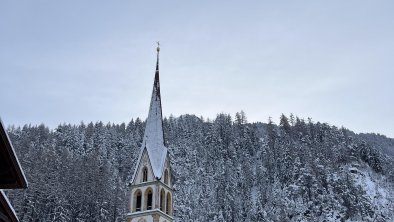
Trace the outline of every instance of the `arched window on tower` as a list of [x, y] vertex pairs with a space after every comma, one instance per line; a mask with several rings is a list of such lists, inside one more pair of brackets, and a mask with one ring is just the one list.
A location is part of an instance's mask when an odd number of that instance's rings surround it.
[[165, 192], [163, 188], [161, 189], [160, 198], [160, 210], [164, 212], [165, 208]]
[[171, 206], [171, 201], [172, 203], [171, 198], [171, 197], [170, 193], [167, 193], [166, 208], [166, 214], [171, 215], [172, 212], [170, 211], [172, 211]]
[[164, 183], [168, 185], [169, 183], [169, 179], [168, 170], [166, 169], [164, 173]]
[[150, 210], [152, 209], [153, 197], [153, 193], [151, 188], [148, 188], [145, 192], [146, 210]]
[[134, 194], [134, 207], [135, 205], [134, 211], [137, 212], [143, 210], [141, 209], [142, 205], [142, 192], [139, 190], [137, 190]]
[[148, 178], [148, 171], [147, 167], [144, 167], [142, 171], [143, 171], [143, 175], [142, 182], [147, 182]]

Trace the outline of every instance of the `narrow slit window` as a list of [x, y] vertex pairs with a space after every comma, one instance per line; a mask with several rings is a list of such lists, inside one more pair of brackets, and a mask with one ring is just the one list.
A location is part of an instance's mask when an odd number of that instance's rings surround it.
[[151, 210], [152, 208], [152, 201], [153, 203], [152, 199], [153, 197], [152, 192], [153, 191], [149, 190], [147, 196], [147, 210]]
[[141, 205], [142, 197], [141, 192], [138, 192], [136, 195], [136, 207], [135, 211], [141, 211]]
[[147, 182], [148, 178], [148, 171], [146, 167], [144, 167], [143, 170], [143, 181], [141, 182]]
[[164, 183], [168, 185], [169, 183], [168, 184], [169, 178], [168, 171], [166, 168], [164, 175]]
[[160, 199], [160, 210], [164, 212], [165, 208], [165, 193], [164, 189], [161, 190]]
[[171, 209], [172, 211], [171, 206], [171, 201], [172, 203], [171, 198], [171, 197], [170, 193], [167, 193], [166, 208], [166, 214], [171, 215]]

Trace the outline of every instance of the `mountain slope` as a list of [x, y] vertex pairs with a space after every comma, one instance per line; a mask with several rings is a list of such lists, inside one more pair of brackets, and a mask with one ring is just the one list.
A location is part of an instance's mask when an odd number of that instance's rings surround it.
[[[241, 112], [234, 117], [220, 113], [215, 120], [204, 120], [192, 115], [185, 115], [177, 118], [171, 117], [164, 120], [165, 135], [170, 154], [175, 185], [174, 212], [177, 221], [342, 221], [394, 221], [394, 170], [394, 159], [379, 149], [379, 144], [375, 143], [368, 137], [357, 135], [348, 130], [320, 123], [306, 122], [298, 118], [281, 116], [279, 127], [272, 123], [247, 123], [245, 115]], [[9, 129], [9, 133], [27, 177], [30, 187], [25, 191], [7, 192], [19, 216], [22, 221], [111, 221], [122, 220], [126, 204], [125, 185], [133, 172], [143, 134], [144, 124], [138, 119], [129, 123], [120, 125], [97, 123], [74, 125], [61, 125], [54, 130], [50, 130], [43, 125]]]

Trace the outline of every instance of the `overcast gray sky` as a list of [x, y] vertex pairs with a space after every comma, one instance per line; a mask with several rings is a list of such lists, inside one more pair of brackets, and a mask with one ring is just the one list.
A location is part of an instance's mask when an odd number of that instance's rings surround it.
[[298, 116], [349, 128], [357, 132], [377, 132], [394, 138], [394, 1], [247, 1], [171, 1], [0, 1], [0, 116], [6, 124], [44, 123], [53, 128], [60, 123], [76, 123], [94, 121], [121, 123], [139, 117], [145, 119], [147, 115], [154, 74], [156, 41], [160, 40], [162, 46], [160, 65], [163, 112], [165, 116], [189, 114], [213, 118], [220, 112], [234, 114], [242, 109], [246, 112], [249, 122], [259, 121], [266, 122], [271, 115], [276, 123], [281, 113], [293, 113]]

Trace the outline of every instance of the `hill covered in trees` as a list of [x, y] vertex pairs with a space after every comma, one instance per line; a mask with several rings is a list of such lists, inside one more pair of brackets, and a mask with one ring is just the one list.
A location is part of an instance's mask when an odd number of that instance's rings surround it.
[[[322, 123], [282, 115], [277, 126], [270, 119], [268, 123], [247, 123], [245, 115], [241, 112], [232, 117], [226, 114], [220, 114], [213, 120], [205, 120], [192, 115], [165, 118], [164, 123], [166, 142], [169, 148], [174, 182], [174, 215], [177, 221], [226, 222], [241, 221], [394, 221], [394, 140], [380, 135], [372, 134], [356, 134], [348, 130]], [[22, 191], [11, 191], [7, 193], [21, 221], [124, 221], [127, 183], [132, 175], [142, 140], [144, 123], [137, 119], [125, 124], [105, 124], [101, 122], [75, 125], [62, 124], [52, 131], [43, 125], [36, 126], [10, 127], [9, 134], [29, 182], [29, 189]]]

